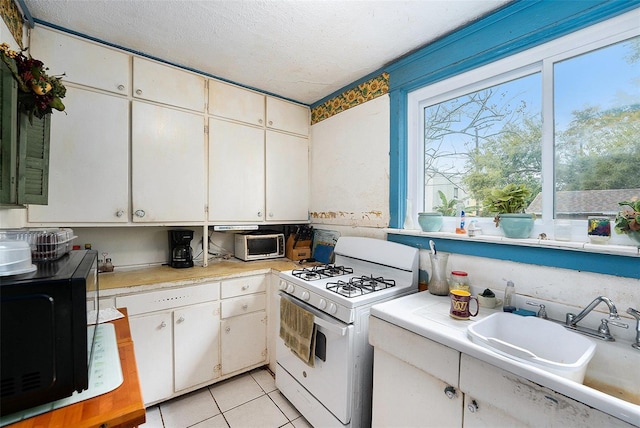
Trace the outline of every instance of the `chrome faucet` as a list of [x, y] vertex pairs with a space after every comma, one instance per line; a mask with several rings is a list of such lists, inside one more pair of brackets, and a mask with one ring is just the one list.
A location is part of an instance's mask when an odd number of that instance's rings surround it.
[[633, 316], [636, 320], [636, 335], [635, 342], [631, 346], [636, 349], [640, 350], [640, 311], [637, 310], [632, 308], [628, 308], [627, 313]]
[[[568, 312], [566, 315], [565, 327], [569, 328], [594, 337], [609, 341], [615, 340], [609, 330], [609, 324], [623, 328], [628, 328], [628, 324], [619, 321], [620, 319], [615, 306], [609, 298], [602, 296], [600, 296], [595, 299], [577, 315]], [[576, 325], [589, 314], [600, 302], [604, 302], [609, 307], [609, 317], [601, 319], [601, 324], [597, 330], [593, 330], [588, 328]]]

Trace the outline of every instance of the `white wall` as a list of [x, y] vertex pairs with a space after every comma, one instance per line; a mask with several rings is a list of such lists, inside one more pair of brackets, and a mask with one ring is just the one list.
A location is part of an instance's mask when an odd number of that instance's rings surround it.
[[390, 133], [389, 104], [389, 95], [384, 95], [315, 124], [311, 128], [310, 204], [311, 220], [315, 228], [338, 230], [343, 234], [373, 235], [379, 237], [385, 236], [377, 229], [387, 227], [389, 223], [389, 137]]

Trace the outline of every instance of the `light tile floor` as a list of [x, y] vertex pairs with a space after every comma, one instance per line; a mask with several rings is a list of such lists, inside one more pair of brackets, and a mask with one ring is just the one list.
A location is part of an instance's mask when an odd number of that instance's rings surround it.
[[276, 388], [273, 374], [264, 368], [260, 368], [173, 399], [147, 409], [146, 418], [147, 422], [139, 427], [144, 428], [185, 428], [189, 427], [202, 428], [308, 428], [312, 427]]

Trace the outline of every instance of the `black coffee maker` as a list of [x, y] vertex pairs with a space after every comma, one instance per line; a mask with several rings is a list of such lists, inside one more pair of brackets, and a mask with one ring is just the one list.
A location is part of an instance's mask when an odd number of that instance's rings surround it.
[[193, 230], [177, 229], [175, 230], [169, 230], [169, 243], [170, 255], [169, 266], [176, 268], [184, 268], [193, 267], [193, 257], [190, 243], [193, 238]]

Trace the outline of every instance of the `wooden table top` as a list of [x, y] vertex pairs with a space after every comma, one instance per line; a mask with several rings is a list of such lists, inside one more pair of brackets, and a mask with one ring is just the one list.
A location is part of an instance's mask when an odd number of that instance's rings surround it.
[[130, 331], [126, 309], [118, 308], [126, 316], [111, 322], [114, 324], [124, 381], [120, 386], [111, 392], [64, 407], [9, 425], [8, 428], [66, 428], [70, 427], [79, 428], [128, 428], [137, 427], [145, 422], [145, 410], [139, 382], [133, 344]]

